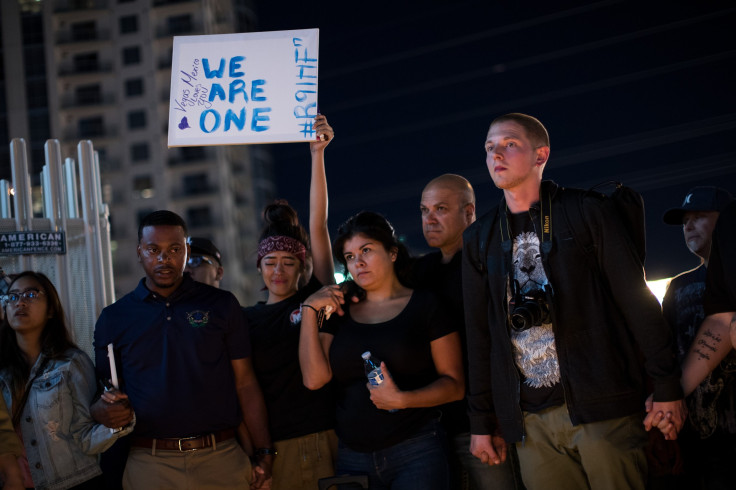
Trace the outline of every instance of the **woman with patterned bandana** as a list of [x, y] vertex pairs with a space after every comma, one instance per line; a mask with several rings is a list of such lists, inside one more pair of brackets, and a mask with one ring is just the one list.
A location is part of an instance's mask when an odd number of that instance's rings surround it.
[[334, 431], [334, 402], [328, 387], [318, 391], [311, 391], [304, 387], [298, 359], [298, 348], [301, 318], [301, 303], [324, 284], [334, 284], [334, 269], [327, 223], [327, 188], [324, 163], [324, 150], [335, 135], [324, 116], [318, 114], [313, 125], [318, 139], [310, 143], [312, 166], [310, 197], [309, 237], [299, 222], [295, 210], [283, 201], [266, 206], [264, 214], [266, 225], [261, 235], [258, 251], [257, 265], [268, 293], [267, 300], [245, 309], [250, 331], [254, 365], [268, 410], [270, 432], [278, 455], [274, 460], [272, 490], [314, 490], [320, 478], [333, 476], [337, 441]]

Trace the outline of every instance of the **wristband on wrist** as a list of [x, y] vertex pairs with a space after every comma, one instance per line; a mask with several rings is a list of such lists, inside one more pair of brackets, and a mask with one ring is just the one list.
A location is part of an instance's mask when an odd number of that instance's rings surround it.
[[309, 304], [303, 303], [301, 304], [300, 305], [300, 309], [307, 308], [311, 309], [312, 310], [317, 314], [319, 314], [320, 310]]
[[316, 313], [317, 317], [317, 323], [318, 329], [321, 329], [325, 318], [325, 308], [318, 309], [311, 305], [310, 304], [302, 303], [300, 306], [300, 310], [304, 308], [304, 307], [308, 308], [312, 310]]

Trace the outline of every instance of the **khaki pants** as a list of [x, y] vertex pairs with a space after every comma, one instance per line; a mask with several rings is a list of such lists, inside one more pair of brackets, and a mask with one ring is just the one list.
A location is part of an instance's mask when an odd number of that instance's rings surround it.
[[567, 406], [563, 406], [546, 409], [538, 413], [523, 412], [526, 437], [525, 443], [516, 443], [523, 482], [528, 490], [572, 490], [576, 489], [613, 490], [627, 489], [644, 490], [647, 478], [647, 465], [644, 449], [647, 438], [642, 423], [643, 417], [639, 414], [621, 418], [573, 426], [570, 421]]
[[274, 444], [279, 454], [274, 458], [272, 490], [317, 490], [319, 479], [334, 476], [335, 472], [335, 463], [337, 456], [337, 437], [333, 429], [286, 440], [278, 441]]
[[210, 448], [187, 452], [156, 450], [155, 455], [151, 449], [139, 448], [132, 448], [129, 454], [123, 478], [123, 487], [127, 490], [211, 490], [248, 489], [249, 485], [251, 469], [250, 461], [234, 438], [216, 445], [216, 449]]

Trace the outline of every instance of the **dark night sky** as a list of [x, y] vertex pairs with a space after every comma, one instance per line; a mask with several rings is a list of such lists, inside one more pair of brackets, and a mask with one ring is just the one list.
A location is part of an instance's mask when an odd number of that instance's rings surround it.
[[[421, 232], [418, 204], [422, 188], [429, 179], [448, 171], [466, 176], [476, 188], [479, 216], [497, 202], [502, 194], [492, 185], [486, 169], [483, 145], [488, 125], [495, 115], [516, 111], [532, 114], [545, 123], [551, 135], [552, 153], [544, 175], [565, 186], [586, 187], [608, 179], [620, 180], [643, 193], [647, 210], [648, 253], [647, 272], [650, 280], [672, 275], [698, 263], [685, 247], [680, 228], [664, 225], [660, 219], [666, 209], [679, 205], [690, 186], [718, 184], [736, 194], [736, 69], [736, 9], [731, 2], [648, 2], [632, 1], [568, 2], [483, 2], [434, 0], [399, 2], [289, 2], [266, 0], [258, 3], [259, 31], [320, 27], [320, 108], [336, 130], [336, 139], [327, 149], [327, 170], [330, 193], [330, 231], [355, 212], [368, 208], [386, 214], [414, 253], [427, 252]], [[306, 221], [308, 210], [309, 155], [305, 144], [270, 145], [275, 160], [278, 196], [290, 200]]]

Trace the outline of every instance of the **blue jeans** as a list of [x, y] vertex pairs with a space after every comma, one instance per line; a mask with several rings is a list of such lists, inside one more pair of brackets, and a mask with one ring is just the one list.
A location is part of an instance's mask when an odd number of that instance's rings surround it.
[[438, 421], [432, 421], [411, 437], [393, 446], [380, 450], [366, 453], [353, 451], [340, 442], [338, 448], [337, 475], [369, 475], [369, 490], [448, 490], [450, 486], [448, 457], [444, 432]]

